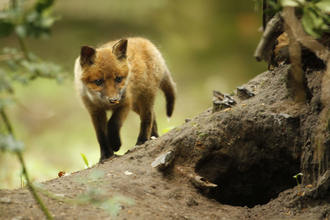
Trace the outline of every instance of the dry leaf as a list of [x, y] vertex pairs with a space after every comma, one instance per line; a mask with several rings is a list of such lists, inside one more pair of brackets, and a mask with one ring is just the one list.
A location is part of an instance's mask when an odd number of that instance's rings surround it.
[[60, 177], [65, 176], [66, 172], [65, 171], [61, 171], [58, 173], [58, 177]]

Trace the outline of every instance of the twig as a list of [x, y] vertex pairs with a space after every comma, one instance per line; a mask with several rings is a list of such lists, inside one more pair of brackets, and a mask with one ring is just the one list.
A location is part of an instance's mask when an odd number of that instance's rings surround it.
[[[24, 41], [23, 37], [21, 37], [18, 33], [17, 35], [18, 39], [21, 47], [24, 53], [25, 58], [29, 61], [31, 61], [29, 57], [29, 53], [26, 45]], [[11, 5], [14, 10], [18, 10], [19, 5], [18, 4], [17, 0], [11, 0]]]
[[61, 202], [69, 204], [74, 204], [83, 205], [88, 204], [90, 203], [86, 200], [77, 199], [73, 199], [60, 196], [53, 193], [52, 192], [42, 188], [38, 187], [37, 186], [37, 191], [38, 191], [46, 196], [50, 198], [58, 201]]
[[3, 119], [8, 132], [12, 135], [13, 135], [13, 129], [11, 124], [5, 112], [4, 111], [3, 107], [0, 111], [0, 114]]
[[284, 24], [283, 19], [280, 13], [278, 13], [268, 22], [261, 39], [254, 54], [254, 57], [259, 61], [263, 60], [268, 61], [269, 53], [273, 44], [277, 38], [279, 36], [283, 33], [284, 29]]
[[21, 36], [18, 36], [18, 39], [21, 47], [24, 53], [24, 56], [27, 61], [31, 61], [27, 47], [24, 40]]
[[47, 219], [51, 220], [53, 219], [50, 213], [47, 208], [44, 204], [40, 197], [38, 195], [34, 187], [30, 181], [28, 177], [28, 176], [25, 164], [23, 159], [22, 154], [20, 151], [17, 151], [16, 153], [18, 156], [20, 163], [21, 161], [23, 171], [22, 171], [26, 179], [27, 183], [27, 185], [32, 193], [37, 202], [44, 213], [46, 215]]
[[4, 54], [0, 55], [0, 62], [12, 59], [16, 57], [21, 57], [25, 56], [24, 52], [18, 52], [15, 54]]
[[[27, 183], [27, 185], [32, 193], [37, 202], [44, 213], [46, 215], [47, 219], [51, 220], [53, 219], [48, 210], [38, 195], [34, 187], [31, 183], [29, 179], [27, 171], [22, 155], [21, 151], [15, 151], [15, 152], [17, 155], [22, 166], [22, 172], [24, 175], [26, 179]], [[8, 132], [14, 138], [13, 130], [10, 122], [5, 112], [4, 113], [4, 109], [1, 109], [0, 112], [2, 114], [0, 114], [4, 121]]]

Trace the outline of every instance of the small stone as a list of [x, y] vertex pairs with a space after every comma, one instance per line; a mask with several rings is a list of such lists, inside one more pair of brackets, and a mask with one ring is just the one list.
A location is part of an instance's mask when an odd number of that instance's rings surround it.
[[213, 91], [213, 108], [212, 113], [217, 112], [215, 111], [220, 111], [222, 109], [228, 108], [232, 108], [236, 103], [235, 101], [230, 95], [226, 94], [222, 94], [221, 92], [217, 91]]
[[187, 205], [188, 207], [195, 206], [199, 205], [197, 201], [192, 197], [189, 199], [188, 198]]
[[280, 116], [282, 116], [287, 119], [291, 117], [289, 114], [284, 113], [280, 113]]
[[8, 204], [12, 202], [11, 201], [10, 198], [6, 197], [2, 197], [4, 198], [0, 198], [0, 203]]
[[170, 164], [174, 157], [174, 155], [173, 151], [169, 151], [169, 152], [163, 154], [157, 157], [151, 165], [154, 168], [164, 169]]
[[244, 87], [237, 87], [237, 96], [241, 99], [246, 100], [244, 99], [248, 99], [254, 96], [254, 93], [253, 93], [249, 91]]
[[127, 175], [132, 175], [134, 173], [127, 171], [125, 171], [124, 174]]

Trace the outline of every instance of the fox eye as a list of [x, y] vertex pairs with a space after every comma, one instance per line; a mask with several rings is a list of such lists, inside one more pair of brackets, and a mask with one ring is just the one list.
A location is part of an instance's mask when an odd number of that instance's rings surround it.
[[122, 81], [122, 77], [116, 77], [115, 80], [116, 83], [121, 83]]
[[98, 79], [93, 82], [98, 86], [100, 86], [103, 82], [103, 80], [102, 79]]

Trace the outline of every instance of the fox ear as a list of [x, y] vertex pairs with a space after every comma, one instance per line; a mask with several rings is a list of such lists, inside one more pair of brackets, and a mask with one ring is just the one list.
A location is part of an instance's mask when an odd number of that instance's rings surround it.
[[128, 40], [126, 39], [122, 39], [116, 43], [113, 47], [113, 48], [112, 52], [115, 57], [119, 60], [123, 59], [127, 57], [127, 48]]
[[92, 65], [94, 63], [95, 59], [96, 50], [93, 48], [89, 46], [83, 46], [81, 47], [80, 56], [80, 62], [81, 66], [84, 66], [87, 62], [87, 64]]

